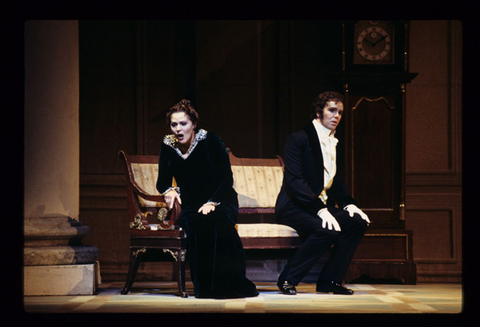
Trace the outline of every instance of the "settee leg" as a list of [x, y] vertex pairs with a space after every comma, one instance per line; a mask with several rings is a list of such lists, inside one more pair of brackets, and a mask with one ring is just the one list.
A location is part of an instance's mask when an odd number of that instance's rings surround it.
[[141, 261], [139, 257], [144, 253], [146, 252], [146, 249], [140, 249], [130, 248], [130, 256], [129, 269], [125, 285], [121, 292], [122, 295], [125, 295], [129, 293], [137, 272], [140, 262]]
[[185, 273], [185, 263], [186, 251], [185, 249], [181, 249], [179, 253], [179, 258], [178, 256], [176, 264], [177, 266], [177, 279], [178, 287], [180, 294], [182, 298], [188, 298], [188, 293], [186, 292]]

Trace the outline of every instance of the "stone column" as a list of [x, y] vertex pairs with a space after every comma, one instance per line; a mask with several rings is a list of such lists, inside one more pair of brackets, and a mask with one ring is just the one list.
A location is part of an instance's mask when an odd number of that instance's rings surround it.
[[24, 295], [70, 295], [93, 294], [99, 275], [97, 263], [98, 249], [93, 246], [82, 245], [81, 238], [90, 233], [90, 228], [79, 221], [79, 60], [78, 21], [26, 21], [25, 26], [25, 99], [24, 214]]

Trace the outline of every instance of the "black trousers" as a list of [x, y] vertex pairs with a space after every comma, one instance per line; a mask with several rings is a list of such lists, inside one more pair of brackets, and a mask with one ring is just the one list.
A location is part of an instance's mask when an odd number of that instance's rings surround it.
[[294, 285], [298, 284], [322, 255], [334, 245], [330, 258], [323, 268], [318, 278], [317, 283], [323, 281], [334, 281], [338, 283], [342, 283], [355, 251], [365, 232], [368, 223], [357, 214], [351, 217], [347, 211], [333, 207], [328, 207], [329, 212], [335, 217], [341, 228], [340, 232], [322, 227], [322, 219], [307, 212], [292, 204], [286, 206], [276, 214], [276, 219], [278, 223], [287, 225], [293, 228], [304, 238], [304, 242], [292, 258], [288, 262], [279, 277], [279, 281], [287, 281]]

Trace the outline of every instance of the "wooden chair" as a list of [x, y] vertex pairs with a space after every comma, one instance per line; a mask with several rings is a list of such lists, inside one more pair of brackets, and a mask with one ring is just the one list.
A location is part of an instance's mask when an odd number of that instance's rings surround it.
[[[158, 160], [157, 156], [135, 155], [127, 155], [124, 151], [120, 151], [118, 155], [125, 162], [126, 172], [127, 204], [128, 214], [131, 219], [130, 226], [130, 259], [127, 279], [121, 294], [128, 294], [134, 281], [140, 262], [147, 262], [171, 260], [175, 260], [178, 289], [181, 297], [189, 297], [186, 291], [185, 280], [186, 232], [177, 226], [177, 221], [181, 209], [179, 204], [175, 203], [173, 209], [168, 211], [164, 198], [156, 189], [156, 179], [158, 175]], [[150, 224], [146, 218], [151, 215], [158, 217], [158, 224]]]

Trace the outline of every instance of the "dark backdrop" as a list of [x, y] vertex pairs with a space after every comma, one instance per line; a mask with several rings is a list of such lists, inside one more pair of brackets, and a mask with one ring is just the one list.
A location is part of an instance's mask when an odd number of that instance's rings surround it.
[[[199, 113], [201, 127], [219, 133], [236, 156], [243, 157], [271, 157], [281, 153], [285, 137], [288, 133], [304, 127], [310, 119], [310, 104], [317, 94], [328, 89], [340, 91], [342, 87], [333, 80], [331, 73], [341, 69], [341, 22], [325, 21], [79, 21], [80, 60], [80, 121], [81, 219], [94, 230], [84, 241], [99, 247], [103, 280], [123, 280], [127, 270], [129, 238], [128, 224], [130, 220], [126, 213], [123, 167], [117, 156], [119, 149], [134, 154], [157, 155], [163, 136], [169, 132], [165, 121], [165, 111], [182, 98], [190, 99]], [[170, 278], [170, 262], [151, 269], [148, 265], [139, 272], [139, 277]], [[260, 217], [268, 222], [272, 217]], [[246, 220], [259, 218], [249, 216]]]

